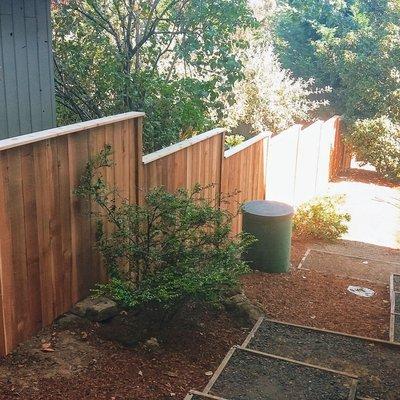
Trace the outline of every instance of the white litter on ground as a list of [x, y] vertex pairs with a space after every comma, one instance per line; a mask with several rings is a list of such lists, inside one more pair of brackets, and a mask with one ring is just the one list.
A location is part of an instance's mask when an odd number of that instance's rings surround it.
[[371, 289], [367, 288], [358, 286], [351, 286], [351, 285], [346, 289], [350, 292], [358, 296], [365, 297], [371, 297], [376, 293]]

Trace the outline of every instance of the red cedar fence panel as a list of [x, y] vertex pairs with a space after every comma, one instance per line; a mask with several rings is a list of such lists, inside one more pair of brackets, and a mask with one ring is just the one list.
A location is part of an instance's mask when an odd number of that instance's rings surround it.
[[80, 200], [73, 194], [88, 160], [102, 149], [106, 143], [113, 146], [115, 166], [103, 172], [108, 182], [116, 185], [121, 193], [134, 203], [138, 201], [139, 167], [141, 160], [141, 135], [142, 113], [128, 113], [0, 141], [0, 340], [0, 354], [7, 354], [19, 343], [53, 321], [56, 317], [70, 309], [74, 303], [89, 293], [89, 289], [104, 277], [99, 256], [93, 248], [95, 227], [88, 215], [91, 208], [89, 202]]
[[339, 127], [340, 123], [340, 118], [336, 116], [325, 122], [317, 121], [301, 131], [300, 126], [296, 125], [281, 133], [271, 138], [268, 155], [267, 170], [267, 199], [281, 201], [294, 205], [297, 205], [325, 192], [329, 181], [332, 177], [337, 176], [339, 169], [341, 172], [350, 161], [349, 153], [345, 149]]
[[335, 134], [334, 143], [331, 155], [330, 168], [330, 179], [334, 179], [350, 168], [352, 156], [351, 147], [345, 143], [343, 134], [342, 129], [342, 122], [340, 117], [336, 117], [335, 124]]
[[144, 183], [145, 191], [155, 187], [164, 186], [168, 191], [172, 192], [179, 188], [185, 188], [190, 189], [197, 183], [204, 186], [211, 185], [215, 185], [205, 191], [204, 196], [209, 199], [216, 199], [220, 191], [221, 173], [221, 166], [223, 154], [224, 142], [224, 130], [217, 128], [147, 155], [143, 157], [143, 167]]
[[316, 122], [304, 129], [300, 132], [298, 148], [295, 183], [295, 195], [294, 204], [299, 204], [315, 196], [316, 192], [316, 185], [318, 165], [318, 161], [320, 146], [321, 130], [323, 125], [322, 121], [316, 121]]
[[275, 136], [271, 137], [268, 149], [267, 166], [267, 174], [266, 193], [267, 199], [284, 202], [291, 204], [294, 203], [296, 175], [298, 144], [301, 129], [301, 125], [295, 125]]
[[320, 144], [319, 148], [318, 161], [316, 183], [316, 188], [315, 190], [317, 195], [325, 193], [329, 183], [330, 179], [330, 168], [333, 150], [334, 150], [335, 138], [338, 125], [339, 117], [335, 116], [322, 124], [321, 131]]
[[[245, 201], [254, 200], [265, 200], [266, 166], [266, 162], [268, 143], [270, 137], [269, 133], [265, 132], [260, 134], [229, 150], [225, 151], [222, 167], [222, 173], [221, 190], [223, 194], [232, 194], [237, 193], [225, 202], [221, 203], [221, 207], [226, 209], [233, 213], [237, 211], [239, 205]], [[241, 231], [242, 227], [241, 215], [237, 215], [233, 222], [232, 230], [234, 234]]]

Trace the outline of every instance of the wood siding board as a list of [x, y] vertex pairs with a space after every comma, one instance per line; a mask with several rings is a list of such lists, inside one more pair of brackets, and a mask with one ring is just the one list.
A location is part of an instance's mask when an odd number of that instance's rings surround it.
[[18, 95], [16, 83], [17, 78], [16, 75], [15, 54], [14, 49], [14, 37], [13, 39], [14, 32], [12, 15], [0, 15], [0, 33], [2, 37], [3, 59], [3, 73], [5, 89], [6, 101], [7, 105], [6, 108], [8, 127], [7, 125], [8, 130], [7, 137], [19, 134], [19, 122]]
[[23, 0], [13, 0], [13, 21], [14, 33], [13, 37], [14, 41], [15, 63], [16, 67], [16, 76], [17, 94], [19, 114], [19, 133], [22, 134], [32, 132], [31, 118], [29, 96], [29, 86], [27, 56], [27, 51], [26, 28], [24, 16], [24, 5]]
[[[8, 137], [8, 133], [7, 110], [6, 97], [5, 88], [4, 64], [2, 36], [0, 29], [0, 140]], [[0, 18], [0, 24], [1, 22], [1, 16]]]
[[[37, 42], [37, 22], [36, 18], [27, 18], [25, 21], [26, 26], [27, 52], [28, 73], [29, 89], [29, 97], [31, 118], [32, 132], [35, 132], [43, 129], [42, 122], [42, 110], [40, 94], [40, 79], [38, 79], [40, 71], [39, 68], [38, 49]], [[35, 2], [30, 1], [31, 5]]]
[[42, 109], [41, 115], [42, 123], [42, 129], [50, 128], [54, 126], [54, 116], [53, 91], [54, 85], [52, 73], [51, 48], [51, 43], [49, 43], [49, 30], [48, 9], [49, 5], [46, 0], [36, 0], [37, 28], [37, 36], [39, 68], [40, 96], [41, 107]]
[[36, 0], [24, 0], [24, 5], [23, 3], [24, 10], [24, 14], [25, 18], [36, 18], [35, 1]]
[[49, 93], [51, 109], [51, 113], [48, 115], [51, 120], [49, 127], [53, 127], [56, 126], [56, 110], [55, 89], [54, 66], [53, 54], [52, 41], [52, 29], [51, 6], [51, 1], [45, 0], [41, 0], [46, 3], [46, 14], [47, 40], [47, 57], [49, 69], [50, 89]]
[[55, 96], [51, 44], [51, 35], [49, 14], [50, 10], [50, 2], [46, 0], [16, 0], [11, 2], [3, 0], [0, 7], [7, 12], [0, 13], [0, 39], [2, 43], [2, 59], [0, 65], [0, 108], [1, 112], [0, 123], [0, 138], [12, 137], [55, 126]]
[[0, 3], [0, 15], [11, 15], [12, 13], [12, 0], [1, 0]]

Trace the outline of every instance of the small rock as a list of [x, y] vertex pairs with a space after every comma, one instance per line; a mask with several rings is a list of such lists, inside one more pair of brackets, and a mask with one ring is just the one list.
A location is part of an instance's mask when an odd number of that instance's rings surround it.
[[209, 371], [205, 372], [205, 375], [208, 376], [212, 376], [213, 374], [213, 372], [212, 371]]
[[84, 318], [80, 317], [77, 315], [70, 313], [66, 313], [59, 317], [55, 322], [56, 325], [63, 329], [75, 328], [78, 327], [87, 325], [88, 323]]
[[99, 322], [111, 319], [118, 314], [118, 308], [116, 302], [105, 297], [89, 297], [77, 303], [73, 308], [71, 312], [83, 318], [86, 318], [90, 320], [95, 322]]
[[158, 340], [155, 338], [153, 337], [149, 339], [144, 343], [147, 348], [154, 350], [154, 349], [158, 349], [160, 346]]
[[242, 293], [233, 296], [227, 299], [224, 304], [227, 310], [231, 312], [238, 318], [243, 320], [248, 323], [253, 324], [261, 317], [264, 316], [264, 312], [261, 307], [256, 304], [254, 304], [248, 299], [246, 295]]

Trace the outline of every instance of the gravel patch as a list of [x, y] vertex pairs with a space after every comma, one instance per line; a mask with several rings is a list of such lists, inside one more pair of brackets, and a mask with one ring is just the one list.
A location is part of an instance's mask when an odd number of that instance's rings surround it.
[[393, 281], [394, 291], [399, 292], [400, 292], [400, 275], [394, 275], [393, 277]]
[[398, 315], [395, 315], [394, 324], [394, 341], [400, 343], [400, 314], [396, 314]]
[[400, 399], [400, 382], [399, 378], [400, 362], [400, 346], [370, 340], [366, 340], [325, 332], [266, 321], [264, 321], [249, 344], [249, 348], [325, 367], [359, 376], [357, 396], [383, 400], [393, 400]]
[[265, 357], [238, 349], [232, 356], [229, 362], [212, 388], [211, 393], [221, 397], [238, 400], [290, 400], [294, 399], [305, 400], [348, 400], [353, 379], [341, 375], [275, 358]]
[[394, 309], [396, 313], [400, 313], [400, 292], [396, 292], [394, 298], [394, 300], [395, 304]]

